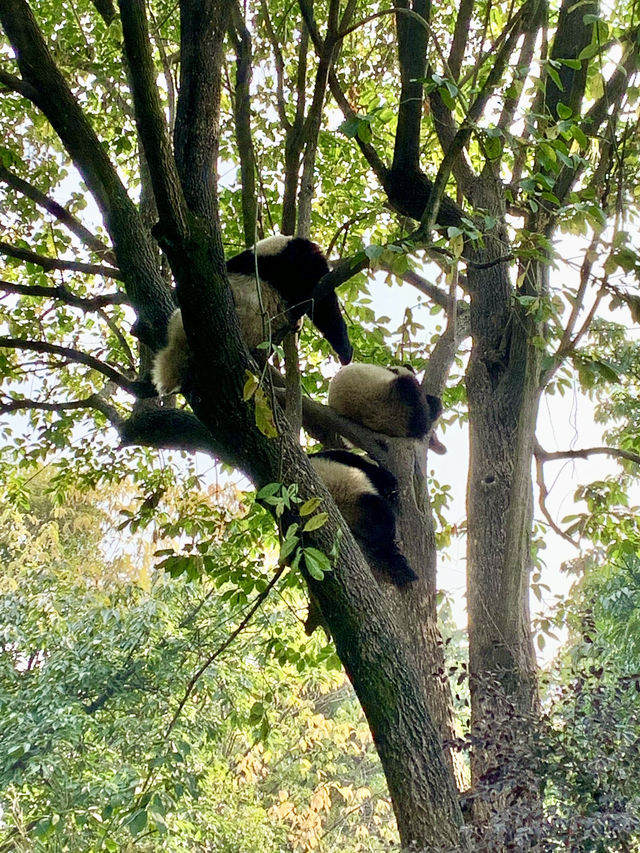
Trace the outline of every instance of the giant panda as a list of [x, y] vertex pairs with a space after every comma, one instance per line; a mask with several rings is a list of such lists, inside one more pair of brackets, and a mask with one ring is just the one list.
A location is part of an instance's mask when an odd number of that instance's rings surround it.
[[416, 377], [409, 367], [394, 367], [388, 368], [372, 364], [354, 363], [342, 368], [334, 377], [329, 384], [328, 404], [336, 412], [370, 429], [392, 437], [424, 438], [440, 415], [442, 408], [440, 398], [424, 394]]
[[310, 454], [309, 459], [316, 472], [327, 488], [368, 561], [377, 569], [387, 574], [395, 585], [400, 586], [416, 580], [417, 576], [396, 544], [396, 513], [398, 486], [395, 476], [384, 468], [352, 452], [343, 450], [329, 450]]
[[[227, 261], [226, 267], [242, 334], [248, 349], [252, 352], [267, 338], [277, 344], [291, 328], [299, 328], [302, 318], [306, 314], [335, 350], [343, 366], [351, 361], [353, 352], [337, 298], [333, 291], [319, 300], [312, 299], [313, 290], [322, 277], [330, 271], [327, 261], [318, 244], [304, 238], [279, 235], [263, 239], [254, 246]], [[179, 389], [188, 366], [188, 349], [179, 308], [169, 320], [167, 346], [156, 355], [152, 372], [152, 379], [159, 393], [164, 395]], [[261, 301], [270, 329], [264, 330]], [[260, 297], [256, 280], [256, 268], [260, 281]]]

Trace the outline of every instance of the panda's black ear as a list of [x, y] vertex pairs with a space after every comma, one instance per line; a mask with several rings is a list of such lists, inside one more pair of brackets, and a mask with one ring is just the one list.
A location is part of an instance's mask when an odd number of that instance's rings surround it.
[[426, 401], [428, 406], [432, 424], [436, 422], [442, 413], [443, 409], [441, 399], [435, 396], [427, 394], [426, 397]]

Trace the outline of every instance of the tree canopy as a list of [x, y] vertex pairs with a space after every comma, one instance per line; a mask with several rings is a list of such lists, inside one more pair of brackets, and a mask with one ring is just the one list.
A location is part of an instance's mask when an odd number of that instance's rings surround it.
[[[14, 500], [21, 501], [34, 468], [57, 462], [47, 489], [60, 502], [73, 490], [126, 481], [140, 498], [114, 535], [138, 535], [157, 521], [167, 489], [183, 490], [184, 504], [170, 531], [181, 543], [157, 558], [171, 575], [224, 577], [241, 597], [257, 590], [256, 607], [283, 584], [305, 584], [318, 622], [327, 628], [368, 720], [389, 788], [402, 845], [428, 849], [533, 849], [551, 839], [539, 766], [532, 759], [541, 706], [529, 604], [531, 578], [538, 593], [541, 544], [557, 534], [601, 565], [631, 559], [640, 552], [632, 485], [638, 462], [636, 339], [632, 328], [640, 316], [636, 223], [638, 26], [635, 4], [464, 1], [456, 8], [404, 0], [392, 7], [358, 0], [238, 5], [231, 0], [80, 2], [69, 8], [58, 3], [0, 0], [4, 41], [0, 73], [2, 240], [0, 371], [4, 438], [2, 472]], [[275, 231], [314, 238], [334, 264], [314, 290], [316, 300], [335, 289], [343, 303], [357, 361], [390, 365], [409, 360], [421, 374], [421, 391], [444, 399], [444, 421], [467, 424], [470, 448], [465, 517], [471, 746], [468, 772], [460, 767], [454, 706], [437, 619], [436, 546], [457, 533], [446, 513], [447, 491], [427, 479], [429, 442], [389, 438], [340, 417], [324, 403], [331, 349], [309, 326], [255, 359], [243, 342], [223, 260]], [[311, 445], [344, 446], [345, 439], [393, 473], [400, 483], [397, 528], [402, 549], [420, 580], [397, 590], [370, 567], [304, 453]], [[204, 470], [198, 451], [247, 477], [270, 514], [282, 557], [277, 568], [262, 560], [240, 522], [227, 540], [214, 510], [196, 500]], [[535, 433], [540, 407], [570, 394], [587, 394], [607, 446], [575, 447], [558, 423], [553, 449]], [[157, 398], [149, 376], [154, 355], [166, 342], [168, 318], [180, 306], [191, 356], [186, 405]], [[557, 520], [546, 506], [550, 465], [595, 454], [612, 459], [611, 475], [580, 487], [570, 517]], [[383, 276], [393, 284], [400, 319], [392, 322], [378, 297]]]

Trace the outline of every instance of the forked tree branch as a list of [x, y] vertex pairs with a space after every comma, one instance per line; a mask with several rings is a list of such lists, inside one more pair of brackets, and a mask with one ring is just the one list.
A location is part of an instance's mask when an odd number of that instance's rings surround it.
[[538, 456], [537, 452], [535, 453], [536, 479], [538, 487], [538, 505], [545, 519], [551, 528], [556, 534], [576, 548], [579, 548], [579, 544], [556, 523], [551, 515], [547, 506], [548, 490], [544, 478], [544, 460]]
[[640, 454], [619, 448], [614, 448], [603, 446], [599, 446], [588, 448], [549, 452], [543, 449], [537, 441], [534, 451], [536, 458], [543, 462], [570, 459], [587, 459], [591, 456], [596, 455], [605, 455], [615, 458], [623, 459], [632, 462], [637, 465], [640, 465]]

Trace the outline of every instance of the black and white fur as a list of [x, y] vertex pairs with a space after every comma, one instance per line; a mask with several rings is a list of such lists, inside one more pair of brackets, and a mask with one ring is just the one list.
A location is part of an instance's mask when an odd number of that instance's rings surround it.
[[343, 450], [326, 450], [309, 456], [312, 465], [330, 493], [368, 561], [377, 569], [386, 573], [394, 584], [400, 586], [417, 579], [417, 576], [396, 544], [396, 513], [398, 489], [396, 478], [386, 469], [352, 452]]
[[424, 394], [413, 371], [407, 367], [396, 367], [388, 368], [372, 364], [354, 363], [340, 369], [329, 384], [328, 404], [336, 412], [370, 429], [392, 437], [424, 438], [440, 415], [442, 408], [440, 398]]
[[[342, 364], [347, 364], [351, 360], [353, 352], [337, 298], [333, 291], [319, 300], [312, 299], [313, 290], [322, 277], [330, 271], [327, 261], [319, 246], [308, 239], [278, 235], [260, 241], [253, 247], [226, 261], [227, 273], [239, 319], [242, 334], [248, 349], [253, 352], [266, 338], [277, 344], [291, 328], [299, 328], [302, 318], [306, 314], [335, 350]], [[153, 382], [161, 396], [179, 390], [188, 367], [188, 348], [180, 313], [177, 309], [169, 320], [167, 346], [156, 355], [152, 373]], [[264, 328], [260, 299], [269, 328]], [[256, 270], [260, 281], [260, 297], [256, 278]]]

